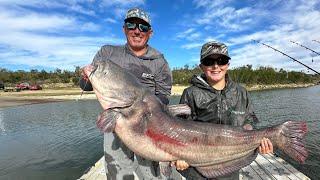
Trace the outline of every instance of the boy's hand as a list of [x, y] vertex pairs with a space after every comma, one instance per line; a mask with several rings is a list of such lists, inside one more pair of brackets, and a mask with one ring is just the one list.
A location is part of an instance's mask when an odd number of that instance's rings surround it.
[[245, 124], [243, 127], [243, 129], [248, 130], [253, 130], [253, 129], [252, 125], [248, 124]]
[[189, 165], [186, 161], [182, 160], [178, 160], [174, 162], [171, 162], [171, 166], [176, 166], [176, 169], [179, 170], [184, 170], [188, 168], [189, 166]]
[[[261, 143], [258, 149], [259, 149], [259, 153], [262, 154], [274, 153], [273, 152], [273, 146], [271, 142], [268, 138], [263, 138], [261, 141]], [[249, 124], [245, 124], [243, 127], [244, 129], [249, 130], [253, 130], [253, 127]]]
[[260, 154], [264, 154], [273, 153], [273, 146], [271, 142], [268, 138], [263, 138], [261, 141], [261, 143], [259, 147], [259, 152]]

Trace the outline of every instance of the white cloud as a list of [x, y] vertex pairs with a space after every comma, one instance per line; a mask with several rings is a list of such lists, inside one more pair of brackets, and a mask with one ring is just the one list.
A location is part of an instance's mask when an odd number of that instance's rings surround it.
[[[20, 6], [38, 7], [47, 6], [49, 2], [31, 1], [27, 3], [19, 1], [1, 1], [0, 5], [4, 5], [0, 9], [0, 35], [0, 43], [1, 49], [0, 60], [0, 64], [13, 65], [39, 66], [60, 68], [63, 69], [73, 69], [75, 65], [82, 65], [91, 62], [92, 58], [101, 45], [107, 44], [123, 44], [124, 40], [116, 37], [113, 33], [108, 33], [108, 36], [100, 35], [92, 36], [82, 32], [95, 32], [101, 30], [101, 26], [92, 22], [87, 21], [71, 14], [57, 11], [46, 13], [38, 11], [33, 11], [27, 8], [21, 8]], [[76, 4], [70, 8], [71, 11], [84, 12], [81, 14], [94, 14], [90, 13], [85, 13], [86, 10]], [[50, 5], [55, 4], [54, 7], [67, 7], [63, 3], [57, 2], [51, 2]], [[6, 6], [18, 6], [13, 8], [6, 8]]]
[[[174, 18], [164, 20], [167, 33], [162, 31], [164, 37], [175, 36], [165, 40], [173, 49], [179, 47], [183, 55], [189, 57], [189, 63], [198, 63], [198, 55], [202, 45], [206, 42], [214, 40], [226, 43], [229, 47], [232, 58], [231, 66], [236, 67], [251, 63], [254, 67], [263, 66], [270, 66], [287, 69], [306, 70], [303, 66], [293, 62], [288, 58], [272, 50], [258, 44], [252, 43], [252, 39], [259, 40], [273, 46], [306, 63], [311, 65], [316, 69], [320, 70], [320, 58], [311, 52], [291, 43], [290, 40], [296, 41], [310, 48], [320, 52], [320, 44], [313, 41], [315, 39], [320, 41], [320, 14], [319, 10], [320, 5], [318, 0], [302, 1], [303, 0], [289, 1], [272, 0], [267, 2], [254, 1], [246, 2], [232, 0], [194, 0], [191, 8], [189, 3], [187, 11], [176, 9], [179, 18], [176, 22]], [[40, 65], [61, 68], [62, 64], [67, 64], [63, 67], [71, 68], [76, 64], [88, 63], [100, 46], [107, 43], [114, 44], [122, 44], [125, 40], [120, 27], [118, 32], [113, 28], [123, 22], [123, 18], [128, 8], [134, 7], [151, 8], [145, 0], [104, 0], [100, 1], [92, 0], [74, 0], [70, 1], [56, 0], [30, 0], [26, 1], [16, 0], [0, 0], [0, 64], [33, 65]], [[154, 10], [152, 16], [159, 20], [156, 24], [162, 24], [161, 14]], [[187, 59], [175, 54], [178, 59]], [[169, 8], [168, 10], [160, 13], [171, 13]], [[168, 51], [169, 55], [176, 53]], [[314, 57], [314, 63], [310, 62]], [[180, 2], [185, 4], [189, 1]], [[174, 23], [174, 27], [169, 26]], [[154, 39], [154, 43], [159, 43]]]
[[176, 39], [185, 39], [191, 41], [197, 40], [201, 38], [200, 37], [203, 35], [199, 32], [195, 32], [195, 29], [194, 28], [191, 28], [187, 29], [187, 30], [177, 34], [176, 37]]
[[231, 2], [233, 0], [194, 0], [193, 2], [196, 6], [198, 8], [203, 7], [207, 7], [211, 9], [220, 7]]
[[248, 29], [250, 25], [254, 23], [254, 22], [251, 17], [256, 11], [250, 7], [246, 7], [240, 8], [237, 9], [231, 6], [232, 4], [229, 5], [228, 2], [224, 1], [210, 1], [204, 0], [206, 1], [194, 1], [195, 4], [196, 2], [196, 7], [201, 8], [204, 12], [195, 18], [195, 22], [201, 25], [219, 26], [223, 27], [227, 30], [241, 30]]
[[202, 46], [202, 43], [189, 43], [191, 44], [187, 44], [180, 46], [184, 49], [188, 49], [187, 50], [189, 49], [198, 48]]
[[117, 5], [115, 6], [130, 7], [136, 7], [140, 5], [142, 5], [146, 2], [143, 0], [129, 0], [131, 1], [123, 0], [103, 0], [102, 3], [102, 5], [108, 7], [113, 6]]
[[91, 62], [92, 58], [101, 45], [106, 43], [113, 44], [124, 44], [123, 40], [115, 38], [105, 37], [54, 37], [38, 35], [28, 34], [29, 33], [19, 34], [12, 33], [4, 39], [2, 39], [2, 42], [5, 42], [10, 48], [7, 53], [1, 53], [0, 59], [6, 59], [6, 63], [18, 65], [21, 64], [34, 65], [38, 65], [48, 67], [53, 67], [67, 69], [74, 68], [74, 65], [83, 65], [87, 63]]
[[175, 37], [180, 38], [185, 38], [186, 37], [195, 31], [195, 29], [194, 28], [190, 28], [186, 30], [176, 35], [178, 36]]
[[[232, 3], [227, 3], [219, 1], [214, 2], [207, 0], [195, 1], [196, 7], [201, 9], [203, 13], [195, 14], [194, 21], [198, 23], [198, 26], [193, 26], [192, 31], [196, 32], [204, 29], [208, 32], [203, 32], [203, 37], [207, 36], [204, 41], [201, 40], [183, 45], [181, 48], [199, 50], [203, 42], [215, 40], [222, 41], [228, 45], [232, 59], [231, 63], [231, 67], [239, 67], [247, 64], [251, 64], [255, 67], [264, 66], [270, 66], [280, 69], [280, 68], [301, 71], [306, 71], [306, 68], [277, 52], [266, 47], [252, 42], [253, 39], [258, 40], [270, 45], [311, 66], [316, 69], [320, 70], [320, 62], [311, 62], [312, 58], [316, 58], [315, 54], [290, 42], [290, 40], [296, 41], [320, 53], [320, 46], [311, 40], [316, 39], [320, 40], [320, 35], [318, 35], [320, 31], [320, 13], [316, 7], [319, 7], [319, 1], [313, 1], [308, 2], [300, 1], [291, 1], [289, 2], [275, 1], [253, 5], [249, 7], [234, 8]], [[186, 31], [178, 34], [185, 39], [188, 31]], [[272, 19], [268, 18], [272, 15]]]
[[105, 21], [111, 23], [116, 23], [117, 21], [115, 19], [111, 18], [106, 18]]
[[[128, 8], [139, 7], [143, 7], [145, 3], [145, 0], [129, 0], [131, 1], [123, 0], [103, 0], [100, 5], [101, 8], [103, 9], [107, 9], [107, 11], [110, 11], [114, 13], [115, 17], [112, 17], [113, 18], [117, 18], [122, 20], [124, 17], [128, 9]], [[110, 8], [111, 7], [113, 8]]]
[[58, 29], [60, 28], [67, 27], [71, 27], [75, 24], [75, 20], [72, 18], [54, 15], [49, 16], [47, 15], [42, 15], [34, 13], [26, 14], [17, 14], [13, 12], [6, 12], [2, 10], [0, 13], [0, 26], [2, 27], [0, 31], [4, 31], [6, 30], [10, 31], [15, 30], [19, 31], [36, 30]]
[[81, 30], [84, 31], [97, 31], [101, 29], [100, 25], [95, 24], [90, 22], [86, 23], [83, 23], [81, 26]]
[[91, 3], [91, 0], [85, 1], [73, 1], [53, 0], [30, 0], [26, 1], [16, 0], [2, 0], [1, 2], [0, 0], [0, 4], [2, 7], [6, 7], [12, 9], [18, 9], [24, 12], [26, 9], [22, 7], [30, 7], [40, 9], [65, 9], [70, 11], [88, 15], [95, 16], [95, 14], [94, 10], [90, 10], [83, 7], [80, 3], [85, 3], [83, 2]]

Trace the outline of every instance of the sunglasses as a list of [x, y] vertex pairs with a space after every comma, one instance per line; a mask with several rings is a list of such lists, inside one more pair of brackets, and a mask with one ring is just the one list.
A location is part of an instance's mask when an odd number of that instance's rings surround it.
[[229, 59], [223, 58], [211, 59], [213, 58], [209, 58], [202, 60], [201, 64], [205, 66], [211, 66], [215, 64], [215, 63], [220, 66], [225, 65], [229, 63]]
[[138, 23], [136, 23], [126, 22], [125, 24], [126, 28], [130, 30], [135, 30], [138, 26], [139, 31], [142, 32], [148, 32], [151, 28], [150, 26]]

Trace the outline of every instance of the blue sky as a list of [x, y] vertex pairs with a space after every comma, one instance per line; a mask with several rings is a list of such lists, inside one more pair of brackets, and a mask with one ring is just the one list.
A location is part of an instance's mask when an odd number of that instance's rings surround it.
[[277, 0], [259, 1], [249, 0], [245, 1], [229, 0], [196, 0], [192, 1], [182, 0], [92, 0], [27, 0], [0, 0], [0, 68], [5, 68], [11, 70], [23, 70], [38, 69], [53, 70], [57, 68], [70, 70], [74, 70], [75, 66], [83, 66], [91, 62], [93, 57], [102, 45], [107, 44], [121, 45], [125, 43], [125, 37], [122, 30], [123, 20], [127, 9], [134, 7], [141, 7], [151, 14], [152, 24], [154, 32], [149, 44], [163, 53], [171, 68], [182, 67], [186, 64], [190, 66], [198, 64], [201, 45], [208, 41], [213, 40], [224, 42], [229, 46], [229, 53], [231, 57], [231, 69], [251, 63], [252, 67], [269, 66], [280, 69], [308, 72], [306, 68], [284, 56], [272, 50], [258, 44], [252, 43], [252, 39], [260, 40], [285, 52], [320, 72], [320, 57], [313, 53], [290, 42], [292, 40], [304, 45], [320, 53], [320, 43], [311, 40], [320, 40], [320, 0], [291, 0], [285, 1]]

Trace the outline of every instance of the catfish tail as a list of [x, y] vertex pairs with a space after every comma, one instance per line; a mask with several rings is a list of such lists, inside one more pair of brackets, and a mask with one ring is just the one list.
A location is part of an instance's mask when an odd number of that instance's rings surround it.
[[306, 122], [302, 121], [287, 121], [281, 125], [280, 134], [278, 134], [278, 137], [277, 146], [284, 152], [289, 156], [300, 163], [304, 163], [308, 155], [308, 153], [305, 147], [304, 142], [304, 138], [306, 134], [307, 130], [307, 126]]

